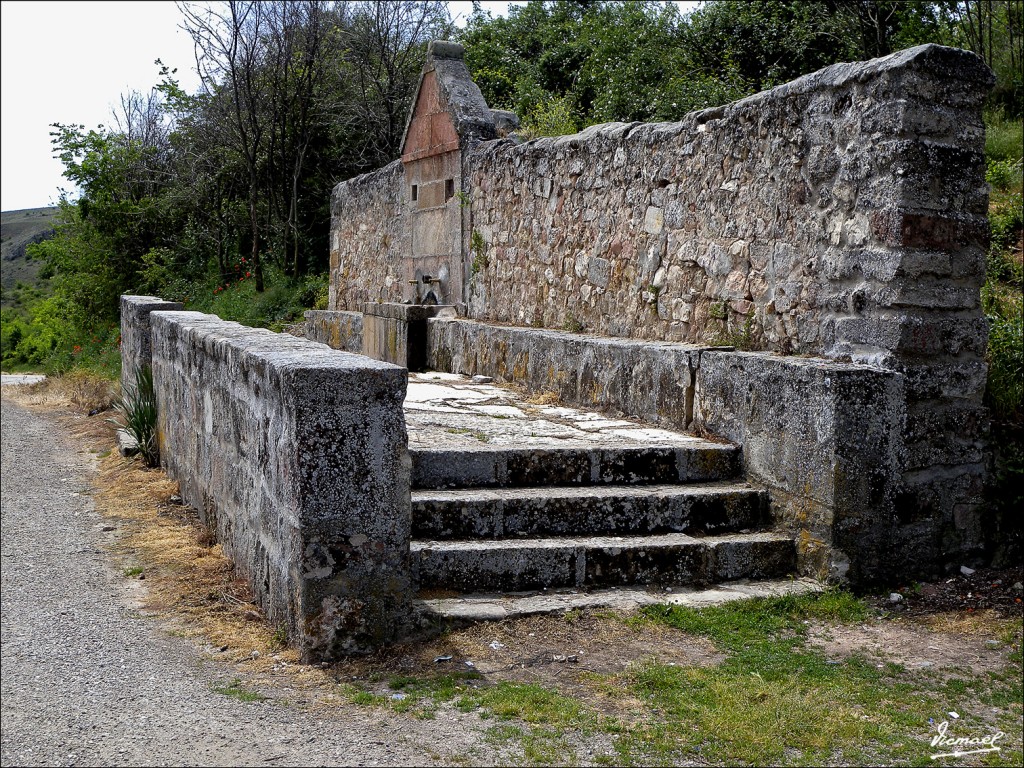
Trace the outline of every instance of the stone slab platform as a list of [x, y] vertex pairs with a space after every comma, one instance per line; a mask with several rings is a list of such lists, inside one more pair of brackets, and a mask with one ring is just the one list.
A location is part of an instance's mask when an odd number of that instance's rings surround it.
[[604, 414], [553, 404], [546, 398], [531, 398], [510, 388], [479, 382], [458, 374], [428, 372], [411, 374], [404, 406], [411, 450], [447, 450], [472, 451], [502, 449], [578, 448], [582, 449], [647, 448], [655, 446], [728, 452], [735, 449], [732, 445], [713, 442], [675, 431], [655, 427], [627, 418], [611, 418]]

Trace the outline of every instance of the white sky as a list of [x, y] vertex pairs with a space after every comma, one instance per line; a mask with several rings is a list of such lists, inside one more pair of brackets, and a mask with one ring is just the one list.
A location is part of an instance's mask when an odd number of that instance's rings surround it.
[[[198, 86], [192, 42], [178, 26], [182, 18], [174, 2], [76, 2], [1, 0], [0, 5], [0, 153], [0, 210], [6, 211], [55, 205], [61, 187], [70, 188], [59, 160], [53, 158], [49, 134], [51, 123], [83, 124], [88, 128], [111, 123], [111, 113], [123, 93], [135, 90], [146, 92], [158, 82], [157, 57], [174, 69], [183, 88], [192, 93]], [[472, 9], [469, 0], [458, 0], [448, 3], [453, 17], [462, 26]], [[495, 15], [506, 15], [509, 0], [484, 0], [481, 7]], [[684, 12], [696, 7], [697, 2], [678, 2]]]

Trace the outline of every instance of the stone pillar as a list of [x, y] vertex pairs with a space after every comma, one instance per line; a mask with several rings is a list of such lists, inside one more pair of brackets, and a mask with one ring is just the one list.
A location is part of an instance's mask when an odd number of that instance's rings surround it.
[[[988, 188], [985, 178], [983, 104], [995, 77], [982, 60], [971, 52], [931, 45], [912, 49], [863, 65], [866, 75], [858, 84], [862, 114], [858, 142], [871, 150], [877, 173], [860, 186], [832, 248], [826, 250], [820, 262], [824, 280], [823, 301], [833, 308], [833, 319], [825, 324], [826, 354], [881, 366], [906, 376], [906, 429], [904, 435], [902, 490], [897, 499], [892, 545], [906, 574], [929, 575], [939, 568], [979, 562], [983, 554], [982, 495], [986, 471], [987, 412], [982, 403], [986, 380], [987, 325], [980, 302], [988, 243]], [[825, 129], [835, 117], [811, 106], [808, 111], [808, 129]]]
[[126, 385], [133, 385], [136, 370], [144, 366], [152, 366], [151, 343], [150, 313], [154, 311], [175, 310], [183, 310], [183, 304], [176, 302], [171, 302], [152, 296], [121, 295], [120, 300], [121, 330], [121, 357], [122, 361], [121, 376], [122, 391], [126, 390]]

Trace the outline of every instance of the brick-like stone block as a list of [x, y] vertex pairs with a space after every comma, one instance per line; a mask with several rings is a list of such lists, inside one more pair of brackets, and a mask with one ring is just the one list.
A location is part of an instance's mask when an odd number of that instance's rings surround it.
[[305, 337], [310, 340], [326, 344], [334, 349], [361, 354], [363, 342], [363, 312], [316, 310], [309, 310], [304, 313], [306, 324]]
[[285, 625], [304, 660], [330, 659], [371, 651], [406, 631], [411, 595], [409, 465], [404, 417], [405, 372], [400, 368], [284, 334], [249, 328], [195, 312], [160, 312], [152, 315], [153, 365], [159, 412], [161, 454], [169, 475], [180, 483], [185, 502], [197, 507], [273, 622]]

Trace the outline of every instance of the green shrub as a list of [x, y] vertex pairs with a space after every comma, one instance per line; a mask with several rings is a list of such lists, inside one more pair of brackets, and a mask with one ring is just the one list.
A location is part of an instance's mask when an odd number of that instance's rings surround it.
[[991, 228], [991, 239], [988, 254], [987, 272], [989, 280], [996, 280], [1020, 286], [1021, 280], [1021, 266], [1020, 257], [1014, 254], [1013, 249], [1020, 241], [1024, 225], [1024, 197], [1019, 192], [1013, 195], [1001, 196], [999, 201], [993, 201], [989, 208], [988, 221]]
[[1011, 420], [1020, 418], [1024, 394], [1024, 322], [1021, 317], [1024, 306], [1019, 285], [1007, 287], [990, 280], [984, 287], [982, 292], [983, 306], [990, 326], [987, 356], [989, 371], [986, 393], [986, 400], [996, 419]]
[[1022, 182], [1022, 158], [997, 160], [991, 158], [987, 160], [986, 181], [998, 190], [1005, 191], [1015, 187], [1020, 187]]
[[329, 282], [327, 274], [306, 276], [297, 280], [287, 276], [272, 267], [265, 270], [265, 291], [256, 292], [254, 280], [244, 273], [234, 280], [223, 284], [197, 283], [182, 284], [175, 287], [174, 296], [165, 294], [164, 298], [183, 301], [188, 309], [215, 314], [222, 318], [253, 327], [265, 327], [279, 332], [285, 325], [303, 320], [303, 312], [308, 309], [327, 309]]
[[521, 130], [517, 132], [525, 138], [534, 138], [566, 135], [576, 133], [578, 129], [578, 119], [568, 96], [551, 96], [538, 102], [534, 108], [528, 113]]

